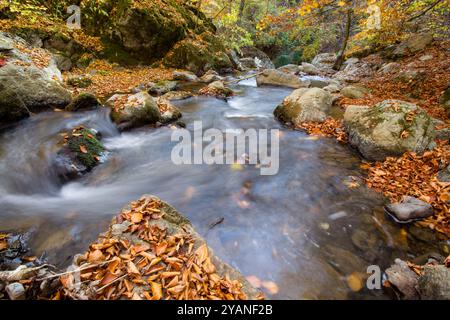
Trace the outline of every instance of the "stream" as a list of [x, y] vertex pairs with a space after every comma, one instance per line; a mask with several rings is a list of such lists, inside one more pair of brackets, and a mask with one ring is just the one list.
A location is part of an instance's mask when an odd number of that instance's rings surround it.
[[[273, 118], [273, 109], [293, 90], [281, 88], [257, 88], [253, 78], [232, 87], [238, 94], [227, 102], [210, 97], [196, 97], [174, 103], [181, 110], [188, 129], [192, 130], [194, 121], [203, 120], [203, 129], [250, 128], [280, 128], [280, 169], [276, 176], [261, 176], [259, 169], [252, 166], [208, 165], [174, 165], [171, 161], [171, 152], [176, 142], [171, 142], [172, 127], [145, 128], [119, 134], [105, 109], [77, 113], [57, 112], [42, 113], [20, 123], [15, 129], [2, 133], [0, 137], [0, 230], [31, 230], [30, 246], [36, 255], [46, 252], [49, 262], [62, 266], [69, 264], [74, 253], [85, 251], [90, 242], [106, 229], [113, 216], [130, 201], [138, 199], [144, 194], [153, 194], [168, 202], [189, 218], [219, 257], [247, 276], [252, 275], [262, 280], [275, 282], [280, 290], [267, 296], [273, 299], [382, 299], [390, 298], [381, 290], [370, 290], [365, 287], [367, 266], [378, 265], [383, 270], [397, 258], [412, 258], [440, 248], [434, 247], [421, 232], [400, 227], [386, 217], [383, 208], [386, 200], [379, 194], [366, 188], [363, 181], [364, 175], [358, 155], [346, 146], [327, 138], [316, 139], [302, 132], [285, 129]], [[82, 179], [64, 185], [60, 184], [50, 164], [54, 146], [60, 132], [81, 124], [100, 131], [110, 153], [105, 161]]]

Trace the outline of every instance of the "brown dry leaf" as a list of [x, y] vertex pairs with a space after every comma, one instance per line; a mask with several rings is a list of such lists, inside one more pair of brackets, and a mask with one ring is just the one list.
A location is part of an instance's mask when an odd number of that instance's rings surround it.
[[208, 254], [208, 249], [206, 245], [207, 244], [203, 244], [196, 250], [195, 255], [197, 256], [197, 260], [199, 264], [203, 263], [208, 257], [209, 253]]
[[70, 289], [74, 284], [75, 279], [74, 278], [73, 274], [68, 274], [60, 277], [60, 281], [64, 288]]
[[136, 275], [140, 275], [140, 273], [135, 264], [131, 261], [130, 260], [127, 264], [127, 269], [128, 273]]
[[108, 271], [103, 278], [99, 284], [100, 287], [104, 286], [109, 284], [118, 278], [118, 275], [116, 275]]
[[151, 298], [155, 300], [159, 300], [161, 299], [163, 295], [162, 294], [162, 288], [161, 284], [155, 282], [151, 282], [150, 285], [151, 285], [152, 295], [153, 297]]
[[155, 252], [157, 256], [160, 256], [166, 252], [168, 244], [167, 242], [163, 242], [159, 244], [158, 244], [155, 249]]
[[81, 145], [79, 147], [80, 151], [84, 154], [88, 153], [88, 151], [86, 147], [87, 146]]
[[143, 218], [143, 216], [141, 212], [136, 212], [131, 215], [131, 222], [135, 224], [137, 224], [141, 222]]
[[105, 260], [105, 258], [101, 250], [95, 250], [90, 252], [89, 251], [88, 261], [92, 263], [96, 263], [101, 262]]
[[116, 270], [121, 261], [121, 259], [117, 257], [116, 256], [108, 265], [107, 269], [110, 273], [115, 274], [116, 272]]

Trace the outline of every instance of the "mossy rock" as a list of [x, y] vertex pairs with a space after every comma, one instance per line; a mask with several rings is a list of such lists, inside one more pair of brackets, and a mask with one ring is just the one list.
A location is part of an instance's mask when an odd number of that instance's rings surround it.
[[195, 38], [187, 38], [178, 42], [166, 56], [163, 60], [163, 64], [168, 67], [177, 68], [184, 68], [198, 75], [202, 74], [210, 69], [222, 72], [232, 69], [233, 64], [226, 53], [226, 51], [219, 38], [208, 32], [205, 33]]
[[106, 106], [111, 108], [111, 118], [117, 125], [120, 131], [127, 130], [147, 125], [156, 124], [161, 118], [161, 113], [155, 100], [146, 92], [143, 91], [134, 95], [118, 94], [114, 95], [106, 102]]
[[[174, 44], [192, 34], [199, 34], [206, 31], [215, 32], [215, 28], [211, 20], [196, 8], [185, 3], [175, 0], [145, 1], [125, 1], [105, 0], [102, 6], [108, 13], [108, 18], [93, 19], [93, 17], [87, 17], [86, 26], [91, 32], [108, 39], [107, 42], [114, 42], [119, 44], [132, 58], [143, 62], [150, 63], [163, 57], [171, 50]], [[86, 2], [84, 12], [88, 12], [90, 4]], [[114, 59], [113, 55], [107, 49], [104, 53]], [[122, 50], [113, 50], [118, 53]]]
[[96, 96], [90, 93], [82, 93], [72, 100], [72, 102], [64, 109], [67, 111], [72, 112], [88, 110], [95, 108], [101, 105], [99, 101], [96, 97]]
[[429, 149], [433, 149], [435, 145], [434, 140], [436, 135], [435, 126], [431, 118], [424, 110], [413, 104], [404, 101], [396, 100], [386, 100], [372, 107], [351, 106], [347, 107], [344, 117], [345, 125], [348, 131], [350, 144], [359, 150], [366, 159], [371, 160], [381, 161], [390, 156], [399, 156], [408, 151], [415, 152], [420, 154]]
[[100, 161], [101, 157], [106, 151], [99, 139], [99, 135], [93, 130], [87, 129], [81, 126], [74, 129], [70, 132], [64, 134], [64, 140], [60, 143], [58, 152], [53, 160], [53, 167], [60, 180], [64, 182], [72, 180], [80, 177], [92, 170]]
[[96, 136], [96, 133], [90, 130], [86, 129], [81, 129], [72, 134], [68, 141], [68, 146], [70, 150], [74, 153], [79, 161], [90, 170], [99, 162], [98, 158], [105, 150], [103, 146]]

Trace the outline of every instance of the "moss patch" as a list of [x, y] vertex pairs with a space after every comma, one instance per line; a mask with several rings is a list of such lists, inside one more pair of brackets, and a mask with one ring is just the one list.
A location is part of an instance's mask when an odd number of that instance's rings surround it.
[[99, 156], [104, 152], [104, 148], [100, 141], [96, 138], [95, 133], [90, 130], [83, 128], [76, 128], [72, 133], [70, 137], [68, 137], [68, 146], [70, 150], [74, 153], [79, 161], [90, 170], [97, 164], [99, 160]]

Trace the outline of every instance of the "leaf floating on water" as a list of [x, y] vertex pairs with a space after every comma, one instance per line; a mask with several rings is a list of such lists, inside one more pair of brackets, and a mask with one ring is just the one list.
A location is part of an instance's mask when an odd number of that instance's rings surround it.
[[359, 273], [354, 272], [349, 276], [347, 278], [347, 283], [350, 289], [354, 292], [359, 292], [363, 287], [363, 281]]
[[330, 225], [327, 223], [320, 223], [320, 225], [319, 225], [321, 229], [325, 230], [329, 230], [330, 229]]
[[235, 163], [231, 165], [231, 169], [234, 171], [242, 171], [243, 169], [243, 165], [241, 164]]
[[263, 280], [262, 285], [271, 295], [274, 295], [278, 293], [279, 292], [279, 288], [277, 284], [275, 282], [271, 281], [264, 281]]
[[246, 277], [247, 281], [255, 288], [261, 288], [262, 285], [262, 281], [257, 277], [253, 275], [249, 275], [251, 276]]

